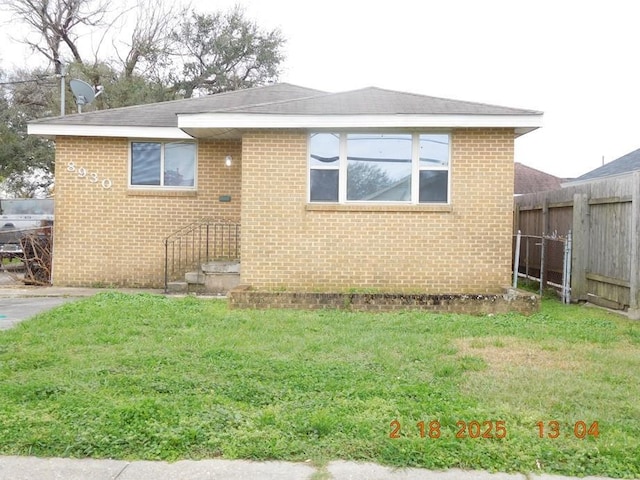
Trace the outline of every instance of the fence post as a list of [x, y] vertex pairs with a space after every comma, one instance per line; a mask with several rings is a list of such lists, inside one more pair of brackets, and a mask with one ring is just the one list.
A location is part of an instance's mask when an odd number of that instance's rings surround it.
[[546, 237], [543, 235], [541, 238], [541, 246], [540, 269], [540, 276], [539, 293], [542, 297], [546, 284], [545, 260], [546, 241]]
[[570, 303], [570, 289], [571, 263], [571, 259], [572, 237], [571, 231], [569, 231], [564, 242], [563, 249], [563, 266], [562, 289], [562, 300], [564, 304]]
[[545, 262], [546, 244], [546, 237], [548, 233], [549, 229], [549, 203], [548, 198], [545, 198], [543, 202], [542, 213], [542, 223], [541, 256], [540, 286], [540, 295], [542, 295], [544, 289], [547, 285], [547, 278]]
[[527, 279], [529, 279], [530, 273], [530, 260], [529, 262], [530, 254], [530, 238], [527, 234], [525, 237], [525, 274]]
[[629, 316], [634, 319], [640, 319], [640, 254], [639, 250], [640, 246], [640, 172], [636, 171], [633, 176], [631, 215], [632, 215], [631, 230], [630, 275], [630, 295]]
[[570, 280], [572, 296], [573, 300], [581, 300], [586, 301], [588, 298], [588, 285], [586, 276], [588, 272], [589, 256], [590, 216], [588, 198], [587, 194], [575, 193], [573, 199], [572, 251], [572, 272]]
[[521, 231], [518, 229], [516, 237], [516, 244], [514, 254], [513, 278], [513, 288], [517, 288], [518, 284], [518, 275], [519, 269], [520, 253], [521, 235]]

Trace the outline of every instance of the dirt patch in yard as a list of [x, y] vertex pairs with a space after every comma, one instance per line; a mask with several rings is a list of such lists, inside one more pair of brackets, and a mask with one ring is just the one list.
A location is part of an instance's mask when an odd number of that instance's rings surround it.
[[568, 371], [577, 370], [584, 366], [584, 357], [580, 360], [574, 358], [575, 353], [570, 349], [564, 348], [559, 344], [541, 348], [539, 345], [529, 343], [525, 340], [511, 337], [484, 337], [480, 338], [466, 338], [455, 341], [459, 357], [470, 356], [482, 358], [493, 371], [504, 371], [523, 368], [535, 370], [561, 370]]

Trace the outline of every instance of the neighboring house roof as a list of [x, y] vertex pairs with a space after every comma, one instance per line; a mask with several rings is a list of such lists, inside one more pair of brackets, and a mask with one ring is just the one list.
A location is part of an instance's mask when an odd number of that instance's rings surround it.
[[631, 173], [640, 169], [640, 149], [638, 149], [582, 175], [571, 181], [564, 184], [565, 186], [578, 184], [613, 176], [621, 175]]
[[196, 98], [92, 112], [38, 120], [29, 123], [29, 133], [47, 136], [66, 135], [95, 136], [143, 136], [165, 138], [238, 137], [242, 129], [279, 128], [335, 128], [446, 127], [501, 127], [514, 128], [517, 134], [526, 133], [541, 126], [542, 113], [538, 111], [512, 108], [405, 93], [372, 87], [347, 92], [329, 93], [283, 83]]
[[561, 188], [563, 179], [544, 172], [516, 162], [515, 169], [514, 194], [519, 195], [557, 189]]

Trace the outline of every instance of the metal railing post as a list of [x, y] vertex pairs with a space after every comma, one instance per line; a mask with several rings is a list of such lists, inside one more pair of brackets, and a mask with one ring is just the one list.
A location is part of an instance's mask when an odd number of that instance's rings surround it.
[[210, 225], [207, 221], [206, 228], [206, 262], [209, 262], [210, 260], [210, 254], [209, 247], [210, 237], [209, 239], [210, 233]]
[[164, 275], [164, 293], [166, 294], [168, 291], [168, 238], [164, 241], [165, 247], [165, 256]]

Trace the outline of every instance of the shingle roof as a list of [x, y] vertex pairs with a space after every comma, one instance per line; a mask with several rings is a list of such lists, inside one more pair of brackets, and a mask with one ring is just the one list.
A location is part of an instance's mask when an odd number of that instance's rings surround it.
[[540, 114], [541, 112], [435, 97], [382, 89], [374, 86], [362, 89], [345, 92], [324, 94], [311, 97], [257, 105], [243, 106], [227, 109], [228, 112], [239, 113], [279, 114], [292, 115], [382, 115], [405, 114], [453, 114], [486, 115], [523, 115]]
[[514, 195], [540, 192], [550, 190], [560, 189], [563, 179], [533, 168], [529, 167], [518, 162], [515, 162], [515, 176]]
[[591, 171], [575, 179], [576, 182], [581, 182], [587, 180], [591, 180], [628, 173], [638, 170], [640, 170], [640, 148]]
[[538, 111], [511, 108], [400, 92], [372, 87], [341, 93], [328, 93], [284, 83], [195, 98], [105, 110], [38, 120], [31, 122], [58, 125], [112, 126], [177, 127], [177, 114], [204, 113], [225, 113], [291, 115], [359, 115], [430, 114], [491, 115], [541, 115]]
[[311, 89], [285, 83], [278, 84], [241, 90], [194, 98], [103, 110], [36, 120], [30, 123], [40, 123], [66, 125], [89, 125], [169, 127], [177, 127], [177, 113], [198, 113], [204, 111], [218, 111], [241, 106], [254, 105], [319, 95], [326, 93], [319, 90]]

